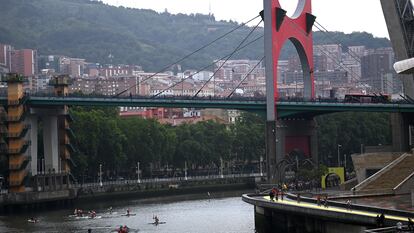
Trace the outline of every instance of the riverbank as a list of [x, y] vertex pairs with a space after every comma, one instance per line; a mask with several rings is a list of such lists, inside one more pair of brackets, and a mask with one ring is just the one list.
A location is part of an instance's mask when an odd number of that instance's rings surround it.
[[35, 211], [45, 209], [55, 209], [71, 207], [83, 203], [122, 199], [134, 199], [151, 198], [193, 194], [201, 194], [208, 197], [208, 193], [215, 195], [213, 193], [240, 190], [254, 190], [256, 186], [256, 178], [233, 178], [231, 179], [221, 179], [185, 181], [177, 183], [160, 182], [150, 183], [133, 183], [129, 182], [94, 186], [87, 185], [78, 187], [76, 189], [72, 188], [69, 195], [55, 195], [63, 191], [43, 192], [36, 192], [17, 194], [10, 194], [1, 198], [0, 209], [0, 213], [14, 213], [22, 211]]

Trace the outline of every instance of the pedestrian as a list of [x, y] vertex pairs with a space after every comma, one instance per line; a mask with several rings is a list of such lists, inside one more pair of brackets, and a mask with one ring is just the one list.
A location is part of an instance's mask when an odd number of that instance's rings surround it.
[[300, 203], [301, 199], [299, 192], [297, 195], [297, 203]]
[[282, 192], [280, 193], [281, 199], [282, 202], [284, 199], [284, 194], [283, 189], [279, 192]]
[[274, 199], [274, 194], [272, 189], [269, 193], [270, 200], [273, 201]]
[[346, 203], [347, 205], [347, 209], [350, 211], [352, 211], [352, 205], [351, 200], [348, 199]]
[[275, 200], [278, 201], [279, 192], [278, 189], [275, 189]]
[[382, 212], [380, 216], [379, 215], [380, 223], [380, 227], [383, 227], [385, 222], [385, 216]]
[[327, 208], [328, 208], [328, 199], [327, 194], [324, 198], [324, 207]]
[[408, 227], [410, 231], [414, 231], [414, 224], [411, 218], [408, 218]]
[[320, 195], [317, 195], [317, 199], [316, 197], [317, 201], [317, 206], [321, 206], [321, 199]]

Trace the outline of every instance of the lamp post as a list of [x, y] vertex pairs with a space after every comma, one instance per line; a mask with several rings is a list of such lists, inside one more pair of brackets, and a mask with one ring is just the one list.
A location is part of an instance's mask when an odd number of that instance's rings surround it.
[[262, 178], [263, 174], [263, 166], [262, 165], [263, 161], [263, 157], [261, 155], [260, 158], [260, 175]]
[[99, 184], [101, 188], [103, 186], [102, 179], [102, 164], [100, 164], [99, 167]]
[[184, 172], [185, 176], [184, 179], [187, 180], [188, 179], [187, 176], [187, 163], [185, 160], [185, 165]]
[[337, 146], [337, 152], [338, 166], [339, 168], [341, 166], [340, 159], [340, 148], [343, 146], [339, 144]]
[[141, 183], [140, 178], [140, 162], [137, 162], [137, 183]]
[[223, 160], [224, 159], [220, 158], [220, 178], [224, 178], [223, 169]]

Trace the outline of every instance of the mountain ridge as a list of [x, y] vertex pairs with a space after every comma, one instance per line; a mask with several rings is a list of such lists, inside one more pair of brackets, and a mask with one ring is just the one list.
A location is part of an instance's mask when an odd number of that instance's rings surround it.
[[[110, 63], [109, 54], [113, 55], [113, 63], [141, 65], [146, 71], [155, 71], [195, 50], [234, 28], [240, 24], [230, 21], [216, 21], [212, 15], [193, 14], [189, 15], [182, 14], [158, 13], [152, 10], [138, 9], [111, 6], [97, 1], [81, 0], [38, 0], [34, 1], [20, 0], [0, 0], [2, 6], [0, 12], [0, 43], [13, 44], [16, 48], [30, 48], [37, 49], [41, 55], [54, 54], [83, 58], [90, 62]], [[252, 28], [244, 26], [219, 42], [182, 63], [185, 69], [197, 69], [231, 52], [249, 32]], [[369, 48], [374, 48], [390, 46], [390, 42], [385, 38], [374, 38], [371, 34], [363, 32], [348, 34], [333, 32], [329, 34], [339, 38], [345, 47], [352, 45], [365, 45]], [[260, 40], [235, 55], [233, 59], [260, 59], [263, 55], [263, 40]], [[324, 33], [314, 32], [314, 38], [315, 44], [319, 44], [329, 42]], [[294, 52], [292, 45], [287, 45], [280, 57], [285, 59]], [[250, 38], [256, 38], [263, 34], [263, 28], [258, 28]]]

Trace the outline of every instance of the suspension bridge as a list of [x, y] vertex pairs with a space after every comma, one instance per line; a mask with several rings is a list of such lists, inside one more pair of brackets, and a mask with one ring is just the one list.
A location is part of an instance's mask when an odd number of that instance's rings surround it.
[[[9, 159], [8, 191], [16, 195], [36, 191], [40, 184], [50, 192], [58, 191], [57, 187], [66, 190], [74, 190], [70, 176], [73, 165], [71, 158], [72, 148], [70, 137], [70, 123], [69, 106], [116, 106], [129, 107], [212, 108], [235, 109], [260, 113], [266, 117], [266, 169], [269, 182], [278, 182], [279, 177], [274, 175], [279, 172], [277, 166], [291, 149], [300, 149], [318, 165], [317, 129], [313, 118], [318, 115], [339, 112], [386, 112], [398, 114], [392, 131], [395, 141], [394, 149], [400, 151], [409, 151], [409, 126], [414, 124], [414, 99], [412, 80], [406, 79], [405, 94], [401, 102], [377, 103], [349, 103], [342, 101], [316, 99], [315, 90], [312, 29], [316, 28], [335, 43], [339, 42], [329, 36], [329, 31], [317, 21], [311, 10], [311, 0], [300, 0], [295, 16], [290, 18], [277, 0], [264, 0], [264, 11], [214, 40], [186, 55], [155, 73], [141, 80], [141, 84], [151, 80], [159, 74], [200, 52], [239, 29], [249, 24], [253, 24], [246, 36], [235, 46], [232, 52], [211, 63], [179, 81], [173, 82], [166, 88], [148, 97], [126, 96], [132, 88], [136, 88], [138, 84], [130, 86], [110, 97], [90, 96], [74, 96], [69, 93], [69, 77], [59, 76], [52, 79], [53, 93], [48, 95], [28, 95], [23, 92], [24, 77], [12, 74], [2, 79], [8, 84], [8, 96], [0, 96], [0, 104], [4, 106], [5, 114], [0, 130], [3, 136], [0, 147]], [[224, 98], [216, 96], [215, 75], [235, 54], [254, 43], [264, 40], [265, 54], [257, 58], [258, 62]], [[292, 42], [298, 53], [302, 66], [304, 88], [303, 99], [290, 100], [282, 99], [279, 92], [278, 60], [284, 45], [287, 40]], [[234, 93], [259, 64], [264, 61], [266, 65], [266, 99], [252, 99], [234, 98]], [[165, 97], [166, 92], [201, 72], [215, 66], [219, 68], [195, 91], [193, 96]], [[46, 175], [38, 173], [38, 129], [41, 120], [43, 129], [43, 145], [45, 160], [45, 170], [54, 171]], [[381, 91], [362, 83], [358, 74], [336, 61], [338, 66], [352, 74], [353, 83], [365, 85], [371, 94], [382, 95]], [[396, 19], [388, 18], [404, 28], [397, 32], [412, 40], [413, 34], [407, 32], [405, 17], [399, 10]], [[272, 209], [267, 199], [251, 201], [257, 206]], [[213, 97], [200, 97], [203, 89], [213, 85]], [[252, 37], [264, 21], [264, 34]], [[362, 61], [351, 51], [346, 51], [357, 63]], [[320, 51], [329, 58], [335, 58], [328, 50]], [[408, 0], [395, 0], [393, 8]], [[73, 191], [59, 198], [73, 198]], [[274, 212], [261, 209], [264, 214]], [[409, 8], [412, 16], [412, 6], [410, 1]], [[316, 223], [319, 219], [311, 219]]]

